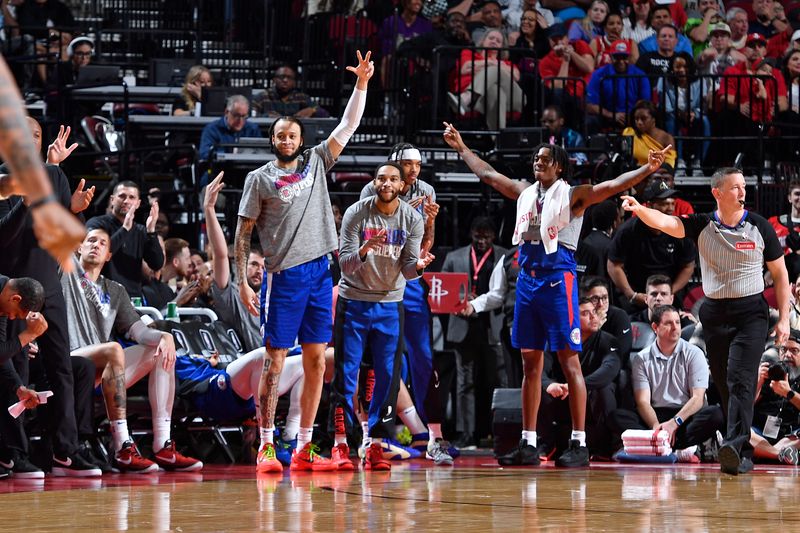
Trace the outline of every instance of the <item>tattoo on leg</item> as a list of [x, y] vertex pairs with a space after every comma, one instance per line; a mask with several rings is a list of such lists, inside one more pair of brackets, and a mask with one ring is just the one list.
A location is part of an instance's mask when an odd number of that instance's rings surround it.
[[278, 395], [278, 384], [280, 376], [280, 372], [275, 372], [272, 359], [267, 355], [264, 360], [264, 366], [261, 377], [261, 381], [259, 389], [259, 415], [261, 427], [272, 427], [274, 424], [274, 419]]
[[108, 415], [111, 420], [125, 418], [126, 410], [126, 398], [125, 377], [124, 372], [118, 373], [111, 372], [110, 375], [104, 375], [102, 382], [102, 387]]

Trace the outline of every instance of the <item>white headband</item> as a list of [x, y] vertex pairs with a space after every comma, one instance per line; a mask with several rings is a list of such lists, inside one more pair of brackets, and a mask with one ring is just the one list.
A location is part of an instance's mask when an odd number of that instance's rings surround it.
[[422, 161], [421, 153], [418, 149], [414, 148], [406, 148], [401, 151], [396, 153], [396, 161], [405, 160], [413, 160]]

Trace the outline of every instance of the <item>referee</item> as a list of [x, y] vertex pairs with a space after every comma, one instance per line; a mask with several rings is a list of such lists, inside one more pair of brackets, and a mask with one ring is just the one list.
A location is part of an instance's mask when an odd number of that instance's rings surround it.
[[768, 334], [768, 306], [763, 297], [764, 286], [763, 269], [764, 263], [772, 276], [778, 304], [779, 320], [775, 328], [776, 344], [781, 345], [788, 339], [789, 283], [781, 246], [773, 228], [764, 218], [745, 209], [745, 181], [740, 169], [723, 168], [716, 171], [711, 178], [711, 189], [718, 208], [712, 213], [685, 215], [679, 219], [640, 205], [633, 197], [623, 196], [623, 209], [635, 213], [645, 224], [678, 238], [689, 237], [696, 241], [699, 253], [703, 288], [706, 299], [699, 312], [704, 334], [711, 372], [722, 399], [723, 408], [727, 407], [727, 435], [718, 455], [722, 472], [734, 475], [752, 470], [753, 449], [749, 442], [759, 362]]

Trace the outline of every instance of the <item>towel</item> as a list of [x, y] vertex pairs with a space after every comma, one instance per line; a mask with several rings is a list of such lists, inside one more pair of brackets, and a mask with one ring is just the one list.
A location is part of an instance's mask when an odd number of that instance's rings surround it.
[[632, 455], [641, 455], [664, 456], [672, 453], [672, 448], [668, 445], [647, 446], [639, 445], [628, 445], [627, 442], [624, 446], [625, 452]]
[[565, 227], [569, 224], [571, 216], [570, 199], [570, 186], [563, 180], [559, 179], [546, 190], [544, 198], [542, 212], [538, 212], [537, 200], [539, 195], [540, 186], [539, 182], [523, 191], [517, 201], [517, 220], [512, 240], [513, 245], [519, 244], [523, 236], [529, 229], [532, 221], [540, 223], [540, 233], [546, 254], [552, 254], [557, 250], [558, 238], [558, 231]]
[[667, 432], [661, 429], [657, 434], [652, 430], [641, 430], [627, 429], [622, 434], [623, 441], [644, 442], [651, 444], [657, 445], [663, 442], [669, 442], [669, 436]]

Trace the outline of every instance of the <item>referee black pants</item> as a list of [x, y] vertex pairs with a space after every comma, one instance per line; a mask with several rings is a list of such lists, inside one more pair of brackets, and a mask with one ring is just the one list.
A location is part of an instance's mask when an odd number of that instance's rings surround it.
[[749, 442], [759, 363], [764, 350], [768, 332], [769, 308], [762, 294], [742, 298], [726, 299], [706, 299], [700, 309], [699, 316], [702, 326], [711, 373], [720, 394], [722, 406], [727, 416], [726, 443], [735, 447], [743, 456], [752, 457], [753, 449]]

